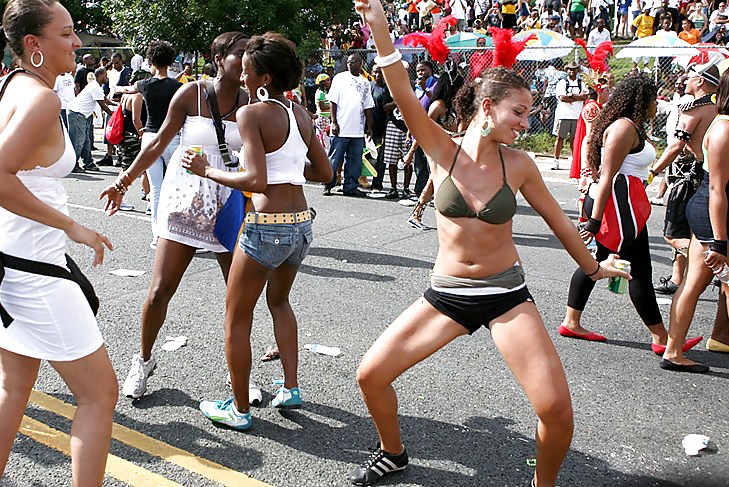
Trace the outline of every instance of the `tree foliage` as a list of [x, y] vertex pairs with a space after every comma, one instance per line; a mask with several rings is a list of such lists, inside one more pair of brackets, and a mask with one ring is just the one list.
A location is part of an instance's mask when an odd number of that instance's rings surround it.
[[[59, 0], [60, 3], [68, 10], [75, 22], [75, 27], [77, 31], [105, 33], [108, 33], [111, 25], [111, 20], [102, 7], [102, 0]], [[0, 0], [0, 7], [3, 12], [8, 0]]]
[[271, 30], [280, 32], [297, 42], [303, 50], [317, 46], [320, 33], [329, 25], [345, 21], [354, 14], [352, 0], [154, 0], [104, 0], [104, 11], [112, 21], [112, 31], [135, 47], [142, 48], [152, 40], [161, 39], [171, 42], [178, 50], [207, 52], [214, 36], [227, 31], [242, 31], [251, 36]]

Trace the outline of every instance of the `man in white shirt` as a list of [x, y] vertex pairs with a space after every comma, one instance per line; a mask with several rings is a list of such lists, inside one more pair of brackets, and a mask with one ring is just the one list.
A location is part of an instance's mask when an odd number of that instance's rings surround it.
[[351, 54], [347, 60], [348, 71], [337, 74], [333, 79], [327, 97], [331, 104], [331, 143], [328, 155], [334, 171], [334, 176], [331, 182], [324, 185], [323, 194], [328, 196], [335, 185], [339, 167], [344, 161], [344, 171], [343, 192], [344, 196], [365, 196], [366, 194], [358, 189], [358, 179], [361, 174], [362, 157], [363, 153], [365, 132], [371, 136], [372, 132], [372, 113], [375, 104], [371, 94], [369, 81], [362, 76], [362, 58], [357, 54]]
[[557, 137], [554, 150], [554, 159], [552, 169], [559, 170], [559, 159], [562, 149], [564, 141], [567, 139], [571, 148], [573, 143], [577, 122], [581, 112], [584, 102], [587, 98], [587, 88], [578, 75], [580, 68], [576, 63], [571, 63], [566, 66], [568, 77], [559, 81], [557, 84], [556, 93], [558, 101], [555, 116], [555, 122], [553, 130], [553, 135]]
[[75, 87], [74, 76], [69, 72], [57, 76], [53, 90], [55, 91], [61, 102], [61, 117], [66, 127], [68, 128], [68, 122], [66, 110], [67, 106], [67, 103], [75, 97]]
[[[91, 142], [89, 135], [92, 131], [89, 127], [93, 124], [92, 116], [97, 103], [108, 115], [113, 114], [109, 108], [101, 85], [108, 80], [105, 68], [98, 68], [94, 73], [95, 79], [88, 82], [86, 86], [78, 95], [68, 102], [67, 107], [68, 126], [69, 136], [73, 144], [77, 159], [73, 172], [80, 173], [87, 171], [99, 171], [91, 156]], [[83, 159], [83, 168], [78, 165], [78, 157]]]
[[606, 26], [604, 19], [600, 18], [596, 22], [596, 27], [592, 30], [590, 32], [588, 36], [587, 43], [588, 49], [590, 53], [594, 53], [595, 49], [603, 42], [611, 40], [611, 35], [609, 30], [605, 28]]
[[467, 25], [466, 20], [467, 13], [467, 9], [468, 9], [466, 0], [451, 0], [450, 4], [451, 8], [451, 15], [457, 19], [456, 28], [459, 31], [464, 31]]

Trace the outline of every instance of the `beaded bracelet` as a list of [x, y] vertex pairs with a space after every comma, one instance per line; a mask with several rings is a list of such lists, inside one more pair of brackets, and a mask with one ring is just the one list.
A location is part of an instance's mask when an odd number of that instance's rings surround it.
[[388, 55], [380, 57], [380, 56], [375, 57], [374, 62], [381, 68], [383, 68], [394, 64], [400, 61], [402, 58], [400, 51], [396, 49], [394, 52]]

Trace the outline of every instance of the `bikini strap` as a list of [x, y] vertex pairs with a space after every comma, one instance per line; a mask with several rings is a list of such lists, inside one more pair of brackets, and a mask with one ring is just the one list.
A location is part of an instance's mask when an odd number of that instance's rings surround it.
[[507, 178], [506, 174], [505, 165], [501, 148], [500, 143], [498, 146], [498, 151], [502, 168], [503, 178], [504, 184], [507, 184]]
[[451, 166], [448, 173], [450, 176], [457, 160], [457, 158], [461, 150], [461, 148], [463, 141], [465, 137], [461, 139], [456, 152]]

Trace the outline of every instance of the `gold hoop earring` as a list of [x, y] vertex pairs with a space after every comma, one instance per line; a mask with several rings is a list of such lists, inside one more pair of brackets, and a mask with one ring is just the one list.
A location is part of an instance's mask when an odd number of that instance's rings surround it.
[[[31, 64], [36, 68], [40, 68], [43, 65], [44, 61], [44, 56], [42, 52], [42, 51], [31, 52], [30, 60]], [[40, 61], [37, 63], [35, 62], [34, 57], [36, 54], [40, 54]]]
[[487, 137], [491, 132], [493, 127], [491, 126], [493, 125], [492, 120], [490, 115], [488, 115], [481, 129], [480, 133], [481, 137]]

